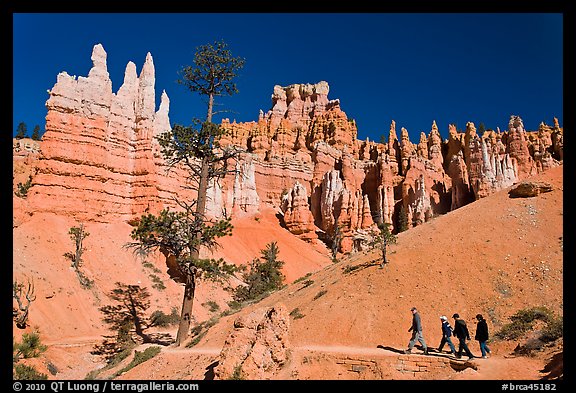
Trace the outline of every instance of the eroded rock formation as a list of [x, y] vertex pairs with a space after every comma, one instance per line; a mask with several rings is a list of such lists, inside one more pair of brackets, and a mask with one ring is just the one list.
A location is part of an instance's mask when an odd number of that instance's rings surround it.
[[237, 379], [260, 380], [271, 379], [284, 365], [287, 361], [290, 353], [288, 340], [290, 324], [290, 317], [286, 308], [282, 303], [271, 307], [260, 308], [247, 315], [239, 317], [234, 321], [234, 328], [227, 338], [221, 351], [218, 365], [215, 369], [215, 375], [217, 379]]
[[[189, 200], [195, 198], [195, 191], [181, 187], [186, 184], [187, 172], [183, 167], [168, 168], [161, 154], [161, 149], [155, 137], [171, 129], [169, 117], [169, 98], [164, 90], [158, 110], [155, 101], [155, 71], [152, 55], [148, 52], [139, 76], [133, 61], [127, 64], [123, 83], [116, 94], [112, 92], [112, 85], [107, 68], [107, 55], [102, 45], [98, 44], [93, 47], [92, 58], [93, 65], [87, 77], [70, 76], [65, 72], [60, 73], [46, 103], [48, 111], [37, 173], [28, 198], [33, 211], [44, 211], [74, 216], [79, 221], [96, 221], [131, 220], [146, 212], [157, 213], [164, 207], [178, 208], [173, 197]], [[217, 215], [226, 213], [251, 214], [259, 209], [259, 198], [256, 192], [255, 174], [250, 155], [242, 157], [236, 164], [236, 170], [226, 183], [213, 185], [209, 193], [208, 212]]]
[[[514, 184], [531, 175], [558, 165], [563, 158], [563, 131], [555, 118], [553, 127], [542, 123], [537, 131], [527, 132], [519, 116], [511, 116], [507, 132], [488, 130], [480, 136], [471, 121], [461, 133], [451, 124], [444, 142], [434, 120], [429, 133], [421, 132], [418, 143], [411, 143], [407, 128], [401, 127], [398, 139], [395, 120], [391, 122], [387, 141], [383, 143], [357, 139], [357, 126], [340, 107], [340, 100], [328, 100], [329, 84], [323, 81], [318, 83], [273, 87], [272, 108], [265, 113], [261, 110], [257, 121], [240, 123], [224, 119], [220, 126], [227, 132], [220, 141], [223, 147], [233, 145], [243, 151], [231, 166], [235, 170], [209, 188], [207, 210], [211, 216], [253, 214], [266, 205], [275, 208], [283, 217], [283, 224], [292, 233], [311, 241], [319, 237], [330, 242], [338, 227], [342, 235], [341, 251], [348, 252], [362, 247], [359, 241], [373, 225], [383, 222], [390, 223], [397, 231], [401, 209], [408, 217], [408, 227], [421, 224], [437, 214], [442, 214]], [[152, 56], [148, 54], [139, 76], [132, 61], [127, 65], [123, 85], [113, 94], [106, 63], [106, 53], [101, 45], [95, 45], [92, 55], [93, 66], [87, 77], [73, 77], [64, 72], [59, 75], [46, 104], [48, 109], [37, 174], [29, 194], [30, 203], [35, 210], [70, 214], [81, 220], [111, 221], [117, 219], [131, 220], [146, 212], [156, 213], [166, 206], [175, 207], [173, 196], [192, 200], [194, 192], [181, 188], [187, 173], [180, 167], [168, 172], [155, 137], [170, 128], [168, 95], [164, 92], [157, 110], [155, 103], [155, 76]]]

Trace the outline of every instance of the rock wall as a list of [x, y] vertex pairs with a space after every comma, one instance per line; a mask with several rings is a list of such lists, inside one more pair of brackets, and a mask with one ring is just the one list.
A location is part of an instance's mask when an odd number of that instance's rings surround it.
[[[328, 100], [329, 84], [323, 81], [318, 83], [273, 87], [272, 108], [265, 113], [261, 110], [257, 121], [238, 123], [224, 118], [220, 126], [227, 132], [220, 141], [221, 146], [238, 146], [242, 152], [233, 164], [235, 170], [209, 189], [207, 211], [211, 216], [254, 214], [265, 204], [278, 210], [286, 229], [308, 241], [319, 237], [330, 242], [338, 230], [342, 236], [341, 252], [360, 250], [367, 231], [376, 224], [386, 222], [398, 231], [401, 211], [407, 215], [409, 228], [516, 183], [531, 175], [558, 165], [563, 158], [563, 131], [555, 118], [553, 127], [542, 123], [537, 131], [527, 132], [519, 116], [511, 116], [507, 132], [489, 130], [479, 136], [473, 123], [469, 122], [464, 133], [450, 125], [448, 139], [443, 141], [435, 121], [428, 135], [423, 131], [417, 144], [410, 142], [408, 130], [402, 127], [398, 138], [395, 121], [391, 122], [387, 143], [357, 140], [357, 126], [340, 107], [340, 100]], [[127, 63], [123, 85], [114, 94], [107, 69], [107, 54], [99, 43], [92, 49], [93, 66], [87, 77], [73, 77], [64, 72], [59, 74], [47, 101], [46, 131], [43, 137], [37, 175], [29, 192], [29, 202], [34, 211], [47, 211], [75, 216], [78, 220], [94, 220], [106, 222], [119, 219], [131, 220], [146, 212], [156, 213], [166, 206], [177, 208], [172, 197], [195, 199], [194, 192], [183, 188], [187, 171], [178, 167], [168, 172], [155, 136], [170, 129], [168, 95], [163, 92], [158, 110], [155, 103], [155, 72], [152, 56], [148, 53], [139, 76], [134, 63]]]
[[408, 227], [418, 225], [438, 214], [442, 214], [512, 185], [526, 177], [559, 164], [562, 157], [562, 130], [557, 123], [552, 127], [542, 124], [537, 132], [526, 132], [519, 116], [511, 116], [508, 131], [488, 131], [478, 136], [474, 123], [468, 122], [465, 132], [458, 132], [454, 126], [449, 126], [449, 138], [443, 142], [434, 120], [428, 135], [421, 133], [419, 143], [410, 142], [408, 130], [402, 127], [398, 139], [395, 121], [391, 122], [387, 144], [358, 140], [356, 124], [340, 109], [340, 100], [328, 100], [329, 85], [325, 82], [315, 84], [296, 84], [285, 87], [275, 86], [272, 96], [272, 109], [265, 113], [261, 111], [257, 122], [240, 123], [223, 120], [222, 127], [228, 131], [221, 144], [239, 146], [252, 155], [256, 174], [256, 188], [260, 201], [282, 209], [286, 226], [291, 232], [306, 239], [314, 238], [312, 228], [329, 243], [339, 226], [344, 237], [341, 246], [343, 252], [360, 249], [365, 230], [378, 223], [385, 222], [398, 229], [399, 213], [403, 208], [408, 217]]
[[[139, 76], [133, 61], [127, 64], [123, 83], [116, 94], [112, 92], [112, 85], [107, 68], [107, 55], [102, 45], [96, 44], [91, 52], [93, 65], [87, 77], [70, 76], [65, 72], [60, 73], [47, 101], [46, 131], [43, 135], [38, 170], [29, 193], [29, 201], [32, 211], [49, 212], [73, 216], [79, 221], [91, 221], [110, 222], [118, 219], [129, 221], [147, 212], [156, 213], [165, 207], [178, 208], [173, 198], [195, 199], [195, 192], [185, 188], [187, 173], [182, 167], [168, 168], [161, 154], [161, 149], [155, 137], [171, 128], [169, 117], [169, 98], [165, 91], [161, 94], [161, 101], [157, 111], [155, 100], [155, 71], [152, 55], [148, 52]], [[254, 169], [250, 157], [244, 157], [237, 163], [235, 172], [226, 183], [212, 185], [207, 211], [220, 216], [223, 211], [254, 212], [259, 208]], [[15, 152], [21, 147], [14, 144]]]
[[290, 353], [289, 337], [290, 317], [286, 308], [282, 303], [274, 306], [260, 308], [247, 315], [239, 317], [234, 321], [234, 329], [226, 339], [220, 354], [218, 364], [215, 370], [216, 379], [240, 379], [257, 380], [272, 379], [287, 363]]

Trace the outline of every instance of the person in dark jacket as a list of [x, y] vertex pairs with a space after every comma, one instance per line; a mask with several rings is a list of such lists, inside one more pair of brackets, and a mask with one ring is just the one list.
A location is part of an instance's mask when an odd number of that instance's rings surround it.
[[428, 349], [422, 333], [422, 327], [421, 320], [416, 307], [412, 307], [411, 311], [413, 315], [412, 324], [408, 331], [412, 331], [412, 336], [408, 346], [408, 349], [403, 352], [409, 355], [417, 340], [423, 345], [424, 354], [428, 354]]
[[455, 313], [453, 317], [455, 320], [454, 334], [459, 340], [459, 349], [457, 355], [458, 358], [461, 358], [462, 352], [464, 350], [471, 361], [474, 357], [474, 356], [469, 349], [466, 343], [466, 340], [470, 340], [469, 332], [465, 321], [460, 318], [459, 314]]
[[476, 330], [475, 338], [479, 343], [480, 349], [482, 354], [482, 358], [487, 359], [487, 353], [490, 354], [491, 352], [486, 343], [489, 337], [488, 327], [486, 321], [481, 314], [477, 314], [476, 319], [478, 320]]
[[452, 355], [456, 355], [456, 351], [451, 339], [452, 334], [453, 330], [448, 321], [446, 316], [441, 316], [440, 319], [441, 319], [442, 337], [440, 344], [438, 348], [438, 352], [442, 353], [442, 349], [447, 342], [448, 344]]

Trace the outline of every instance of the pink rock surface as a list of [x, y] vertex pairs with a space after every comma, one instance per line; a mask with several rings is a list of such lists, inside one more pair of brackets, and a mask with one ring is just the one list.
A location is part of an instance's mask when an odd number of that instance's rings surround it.
[[[322, 81], [317, 83], [274, 87], [271, 108], [266, 114], [261, 110], [257, 121], [241, 123], [224, 119], [220, 125], [226, 132], [220, 142], [222, 146], [236, 145], [245, 151], [232, 166], [236, 169], [209, 189], [208, 215], [219, 217], [225, 212], [238, 216], [259, 214], [264, 205], [283, 212], [283, 221], [289, 231], [310, 240], [323, 231], [328, 238], [333, 235], [336, 225], [341, 225], [344, 238], [342, 251], [354, 250], [354, 238], [377, 223], [386, 222], [396, 228], [401, 206], [408, 212], [410, 225], [417, 225], [437, 214], [442, 214], [507, 187], [529, 175], [557, 166], [563, 156], [563, 131], [556, 119], [553, 126], [541, 125], [538, 131], [526, 132], [519, 116], [511, 116], [508, 132], [488, 131], [478, 136], [474, 124], [469, 121], [463, 134], [450, 125], [448, 139], [443, 142], [435, 120], [428, 135], [422, 131], [418, 144], [410, 142], [408, 131], [403, 126], [398, 140], [395, 121], [391, 121], [388, 142], [358, 141], [356, 125], [341, 108], [339, 100], [329, 100], [329, 83]], [[73, 77], [64, 72], [60, 73], [47, 101], [46, 131], [42, 141], [37, 168], [27, 202], [31, 210], [68, 215], [82, 221], [131, 220], [146, 212], [158, 213], [164, 207], [177, 208], [172, 198], [194, 199], [195, 192], [182, 188], [182, 180], [188, 176], [183, 167], [168, 171], [155, 136], [170, 129], [168, 96], [164, 90], [157, 110], [155, 100], [155, 72], [152, 54], [147, 54], [139, 76], [134, 62], [127, 63], [123, 85], [114, 94], [107, 69], [107, 54], [99, 43], [92, 49], [93, 66], [86, 77]], [[20, 142], [14, 149], [15, 156], [22, 150]]]

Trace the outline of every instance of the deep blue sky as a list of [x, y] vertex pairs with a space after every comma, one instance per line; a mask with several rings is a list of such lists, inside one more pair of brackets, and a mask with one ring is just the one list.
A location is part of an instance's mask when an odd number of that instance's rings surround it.
[[64, 71], [71, 75], [87, 76], [92, 64], [90, 58], [93, 46], [100, 42], [108, 54], [107, 64], [115, 93], [123, 82], [126, 64], [133, 60], [139, 74], [148, 51], [152, 54], [156, 71], [157, 108], [163, 88], [170, 98], [170, 122], [189, 125], [193, 117], [204, 117], [206, 109], [200, 98], [176, 83], [178, 69], [191, 64], [196, 46], [223, 39], [235, 55], [246, 58], [246, 64], [237, 80], [239, 94], [221, 101], [232, 113], [221, 115], [240, 121], [257, 120], [259, 109], [270, 110], [273, 86], [326, 81], [330, 84], [329, 99], [339, 98], [344, 111], [358, 122], [359, 138], [377, 139], [387, 132], [393, 118], [398, 128], [407, 127], [413, 142], [418, 142], [421, 130], [428, 134], [433, 120], [437, 122], [442, 136], [446, 138], [449, 122], [464, 130], [466, 121], [483, 122], [487, 128], [506, 130], [510, 114], [521, 116], [527, 129], [536, 130], [541, 121], [552, 124], [554, 115], [563, 123], [563, 14], [543, 13], [488, 13], [328, 14], [277, 13], [267, 14], [156, 14], [150, 13], [128, 14], [85, 13], [81, 14], [48, 14], [13, 14], [13, 134], [19, 122], [26, 122], [29, 134], [37, 123], [44, 131], [46, 111], [47, 89], [53, 88], [58, 73]]

